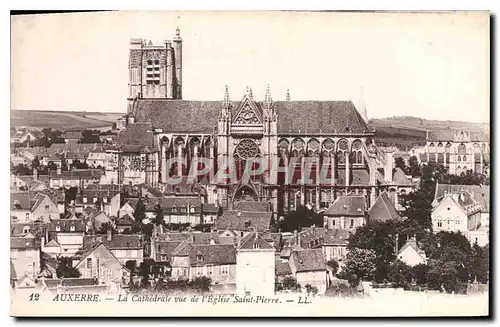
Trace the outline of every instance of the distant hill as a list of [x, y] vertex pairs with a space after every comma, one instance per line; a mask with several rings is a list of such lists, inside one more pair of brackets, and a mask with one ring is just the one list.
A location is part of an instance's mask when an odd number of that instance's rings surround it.
[[426, 138], [426, 131], [450, 130], [484, 131], [489, 133], [490, 129], [489, 124], [483, 123], [476, 123], [457, 121], [450, 121], [428, 120], [415, 117], [404, 116], [402, 117], [394, 117], [375, 119], [370, 119], [369, 124], [370, 128], [375, 130], [375, 139], [378, 144], [386, 146], [391, 145], [399, 147], [402, 150], [408, 150], [414, 146], [419, 145], [424, 145]]
[[123, 113], [89, 112], [65, 111], [53, 111], [31, 110], [11, 110], [10, 113], [11, 121], [11, 125], [17, 127], [24, 126], [39, 129], [47, 128], [48, 127], [61, 130], [72, 130], [95, 129], [99, 129], [109, 127], [120, 117], [123, 116]]

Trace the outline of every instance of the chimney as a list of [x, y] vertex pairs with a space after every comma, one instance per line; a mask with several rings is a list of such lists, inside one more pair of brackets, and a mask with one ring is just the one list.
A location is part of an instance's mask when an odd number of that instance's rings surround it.
[[387, 152], [386, 155], [386, 163], [384, 169], [384, 177], [385, 181], [390, 182], [392, 182], [393, 173], [393, 169], [394, 163], [393, 153], [389, 152]]
[[57, 168], [57, 175], [61, 175], [62, 173], [61, 167], [59, 165]]
[[297, 245], [298, 243], [298, 231], [296, 230], [294, 230], [294, 240]]
[[38, 180], [38, 170], [37, 168], [33, 168], [33, 180], [36, 181]]
[[107, 230], [107, 241], [110, 242], [112, 241], [112, 231], [111, 227], [108, 227]]

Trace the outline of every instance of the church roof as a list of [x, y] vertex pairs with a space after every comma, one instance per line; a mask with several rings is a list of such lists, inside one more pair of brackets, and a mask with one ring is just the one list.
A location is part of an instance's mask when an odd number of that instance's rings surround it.
[[370, 221], [374, 221], [376, 220], [380, 221], [395, 220], [401, 220], [401, 216], [397, 212], [393, 203], [389, 198], [387, 192], [384, 191], [380, 194], [371, 208], [370, 208], [368, 213]]
[[[278, 133], [284, 133], [364, 133], [371, 132], [351, 101], [276, 101], [274, 107], [278, 116]], [[136, 104], [136, 121], [141, 122], [152, 121], [155, 128], [160, 128], [164, 131], [190, 133], [188, 132], [213, 133], [216, 128], [222, 101], [197, 101], [152, 99], [148, 100], [138, 100]], [[232, 112], [234, 116], [239, 108], [239, 102], [233, 102]], [[262, 102], [255, 102], [256, 106], [262, 110]]]

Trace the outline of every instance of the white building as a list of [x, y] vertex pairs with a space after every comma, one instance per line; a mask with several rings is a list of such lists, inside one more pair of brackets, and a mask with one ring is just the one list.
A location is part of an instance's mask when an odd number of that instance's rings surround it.
[[427, 258], [424, 251], [418, 247], [417, 242], [415, 238], [411, 238], [402, 246], [398, 252], [397, 258], [409, 266], [413, 267], [419, 264], [427, 264]]
[[245, 295], [273, 295], [275, 283], [275, 248], [257, 233], [251, 233], [242, 239], [237, 249], [236, 268], [236, 289], [238, 294]]

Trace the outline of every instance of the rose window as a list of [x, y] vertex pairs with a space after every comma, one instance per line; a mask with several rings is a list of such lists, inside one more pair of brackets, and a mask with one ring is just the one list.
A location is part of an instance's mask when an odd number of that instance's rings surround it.
[[244, 159], [254, 158], [260, 153], [259, 149], [255, 143], [253, 141], [249, 140], [242, 140], [238, 145], [235, 151], [235, 156], [236, 154], [239, 158]]

